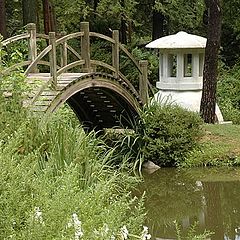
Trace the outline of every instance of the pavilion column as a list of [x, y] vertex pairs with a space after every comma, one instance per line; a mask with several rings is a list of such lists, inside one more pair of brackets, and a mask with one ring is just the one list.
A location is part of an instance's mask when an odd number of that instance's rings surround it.
[[192, 74], [193, 78], [197, 80], [198, 82], [199, 76], [199, 53], [196, 53], [192, 54]]
[[168, 55], [167, 53], [163, 53], [162, 56], [162, 73], [163, 79], [166, 79], [168, 76], [169, 69], [168, 66]]
[[164, 54], [160, 53], [159, 60], [159, 78], [161, 79], [163, 76], [163, 55]]
[[177, 75], [176, 75], [178, 79], [182, 79], [184, 76], [184, 54], [182, 53], [178, 53], [177, 56]]

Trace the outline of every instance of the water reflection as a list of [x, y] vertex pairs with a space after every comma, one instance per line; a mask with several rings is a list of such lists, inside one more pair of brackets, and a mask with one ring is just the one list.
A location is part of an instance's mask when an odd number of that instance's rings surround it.
[[174, 220], [176, 220], [180, 225], [182, 233], [185, 234], [191, 225], [198, 221], [198, 226], [197, 231], [200, 233], [207, 229], [215, 233], [211, 238], [213, 240], [240, 240], [240, 169], [194, 169], [188, 170], [166, 169], [161, 169], [151, 174], [144, 174], [145, 181], [141, 185], [137, 194], [141, 194], [146, 190], [146, 208], [148, 212], [146, 225], [149, 226], [153, 239], [159, 238], [162, 239], [172, 239], [176, 238]]

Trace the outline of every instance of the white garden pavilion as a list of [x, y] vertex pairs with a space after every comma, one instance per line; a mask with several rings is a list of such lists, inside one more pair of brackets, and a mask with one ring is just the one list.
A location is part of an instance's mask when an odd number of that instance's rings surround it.
[[[181, 31], [176, 34], [163, 37], [156, 40], [146, 45], [147, 48], [159, 49], [159, 81], [157, 81], [156, 86], [159, 90], [155, 97], [156, 100], [161, 102], [167, 100], [175, 103], [190, 110], [199, 112], [202, 93], [203, 74], [204, 58], [206, 42], [206, 38], [186, 33]], [[216, 105], [216, 115], [219, 122], [223, 122], [223, 118], [219, 108]]]

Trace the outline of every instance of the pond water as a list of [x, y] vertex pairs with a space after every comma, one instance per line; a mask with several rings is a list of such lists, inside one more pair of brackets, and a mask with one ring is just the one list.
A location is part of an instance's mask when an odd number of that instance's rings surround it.
[[165, 168], [157, 171], [151, 174], [144, 174], [144, 181], [140, 186], [136, 194], [142, 194], [145, 190], [145, 205], [147, 212], [147, 219], [145, 224], [149, 227], [149, 230], [152, 235], [152, 239], [176, 239], [176, 225], [174, 222], [176, 220], [181, 230], [181, 234], [186, 235], [190, 228], [194, 223], [198, 222], [196, 229], [197, 233], [201, 233], [206, 229], [215, 233], [211, 236], [211, 240], [240, 240], [240, 169], [218, 168], [205, 168], [185, 170], [180, 170], [171, 168], [167, 169]]

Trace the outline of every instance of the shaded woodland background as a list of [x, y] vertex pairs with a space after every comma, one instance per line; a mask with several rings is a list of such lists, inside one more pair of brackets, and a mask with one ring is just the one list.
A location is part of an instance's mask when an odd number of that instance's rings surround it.
[[[23, 29], [26, 24], [30, 22], [36, 23], [39, 32], [44, 32], [55, 31], [59, 33], [64, 32], [72, 32], [79, 31], [79, 25], [80, 21], [89, 21], [92, 31], [100, 32], [110, 36], [113, 29], [120, 29], [120, 33], [121, 42], [128, 45], [141, 47], [151, 40], [183, 30], [195, 34], [206, 36], [208, 16], [208, 12], [203, 0], [99, 0], [13, 0], [0, 0], [0, 31], [4, 38], [14, 35]], [[240, 47], [240, 23], [238, 20], [240, 16], [240, 2], [237, 0], [224, 0], [222, 3], [222, 15], [221, 59], [226, 65], [231, 67], [237, 63], [239, 59]]]

